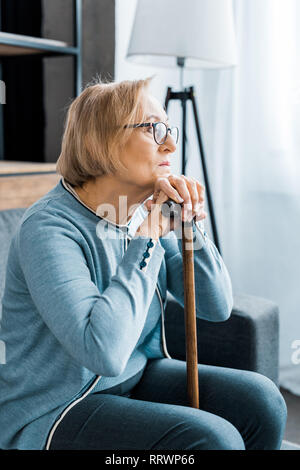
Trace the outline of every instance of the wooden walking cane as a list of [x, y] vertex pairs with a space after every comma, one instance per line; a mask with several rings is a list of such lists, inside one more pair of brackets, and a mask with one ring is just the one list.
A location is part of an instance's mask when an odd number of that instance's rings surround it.
[[[186, 353], [187, 379], [187, 393], [190, 407], [199, 408], [198, 366], [197, 345], [196, 315], [195, 296], [194, 262], [193, 241], [193, 228], [194, 220], [190, 222], [182, 221], [182, 246], [183, 268], [184, 296], [185, 333]], [[167, 204], [170, 208], [170, 217], [181, 217], [181, 207], [178, 211], [178, 205], [171, 200], [167, 200]]]

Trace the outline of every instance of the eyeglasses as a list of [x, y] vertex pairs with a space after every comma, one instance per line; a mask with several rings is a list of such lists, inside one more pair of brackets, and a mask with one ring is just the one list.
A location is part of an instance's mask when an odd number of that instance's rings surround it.
[[177, 144], [179, 136], [179, 131], [178, 127], [173, 127], [169, 128], [165, 123], [161, 122], [157, 122], [153, 123], [149, 123], [135, 124], [129, 125], [125, 125], [124, 128], [131, 128], [146, 127], [153, 128], [153, 135], [155, 142], [159, 145], [160, 145], [164, 144], [167, 138], [169, 132], [176, 144]]

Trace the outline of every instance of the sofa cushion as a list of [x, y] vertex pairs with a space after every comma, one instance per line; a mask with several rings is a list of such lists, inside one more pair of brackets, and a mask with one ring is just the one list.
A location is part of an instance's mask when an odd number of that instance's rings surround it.
[[26, 208], [19, 208], [17, 209], [11, 209], [0, 211], [0, 275], [0, 317], [1, 319], [2, 307], [2, 300], [5, 282], [6, 266], [9, 248], [12, 237], [17, 229], [18, 223], [22, 216], [26, 210]]

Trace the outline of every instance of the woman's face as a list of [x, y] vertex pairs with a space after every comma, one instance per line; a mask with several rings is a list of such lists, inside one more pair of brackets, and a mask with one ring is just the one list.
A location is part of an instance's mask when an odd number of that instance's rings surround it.
[[[140, 127], [133, 130], [132, 134], [123, 149], [121, 150], [120, 159], [124, 165], [128, 168], [129, 172], [124, 177], [126, 181], [142, 187], [152, 187], [154, 183], [159, 176], [165, 176], [171, 174], [170, 166], [160, 166], [163, 162], [167, 161], [171, 163], [171, 154], [175, 152], [176, 148], [176, 144], [169, 132], [165, 143], [160, 145], [155, 142], [153, 135], [153, 127]], [[169, 123], [166, 114], [158, 100], [151, 95], [145, 93], [143, 96], [143, 107], [146, 114], [145, 122], [164, 122], [169, 128]]]

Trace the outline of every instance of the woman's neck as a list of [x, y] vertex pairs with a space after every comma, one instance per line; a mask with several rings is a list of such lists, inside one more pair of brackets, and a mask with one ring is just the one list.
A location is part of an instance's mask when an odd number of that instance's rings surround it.
[[84, 184], [83, 187], [77, 186], [73, 188], [81, 200], [101, 217], [105, 218], [118, 225], [126, 225], [139, 205], [153, 193], [153, 188], [142, 188], [119, 180], [114, 177], [105, 175], [89, 181]]

